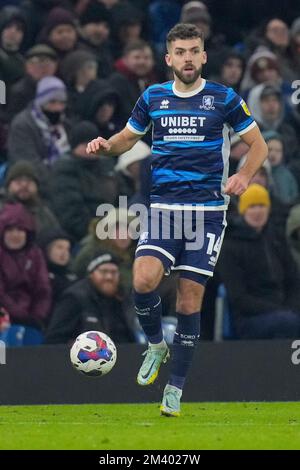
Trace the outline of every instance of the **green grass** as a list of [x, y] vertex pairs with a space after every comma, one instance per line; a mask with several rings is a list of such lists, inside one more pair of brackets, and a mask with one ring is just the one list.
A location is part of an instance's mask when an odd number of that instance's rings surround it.
[[196, 403], [182, 404], [182, 418], [160, 418], [158, 404], [107, 405], [7, 406], [0, 407], [0, 449], [130, 449], [169, 449], [173, 450], [198, 449], [300, 449], [300, 403]]

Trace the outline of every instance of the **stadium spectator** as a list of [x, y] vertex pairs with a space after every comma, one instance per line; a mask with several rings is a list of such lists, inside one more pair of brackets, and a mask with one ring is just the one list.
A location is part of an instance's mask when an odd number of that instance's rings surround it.
[[286, 233], [287, 239], [292, 255], [297, 265], [300, 272], [300, 203], [291, 208], [287, 221], [286, 229]]
[[252, 184], [240, 198], [239, 203], [239, 211], [243, 219], [229, 228], [220, 257], [218, 269], [228, 292], [229, 301], [238, 337], [246, 339], [265, 339], [269, 338], [298, 337], [300, 332], [300, 319], [299, 272], [286, 243], [284, 237], [277, 239], [274, 234], [274, 230], [268, 223], [270, 208], [270, 199], [268, 191], [260, 185]]
[[7, 173], [5, 181], [5, 190], [0, 203], [2, 207], [6, 202], [13, 201], [23, 204], [32, 215], [34, 217], [37, 235], [42, 231], [59, 227], [59, 223], [56, 217], [40, 195], [40, 181], [34, 167], [30, 162], [24, 161], [19, 161], [12, 166]]
[[55, 75], [57, 68], [57, 55], [55, 50], [46, 45], [42, 44], [38, 44], [27, 50], [25, 57], [25, 76], [19, 80], [11, 87], [7, 110], [10, 120], [19, 112], [21, 112], [34, 98], [36, 93], [36, 89], [38, 81], [47, 76]]
[[[97, 66], [98, 68], [96, 57], [90, 52], [82, 50], [76, 50], [67, 55], [61, 66], [60, 75], [67, 87], [68, 93], [67, 115], [74, 121], [79, 119], [80, 114], [85, 112], [86, 106], [91, 104], [87, 101], [88, 97], [90, 100], [90, 95], [86, 96], [90, 88], [93, 87], [97, 77]], [[103, 85], [106, 82], [99, 82]]]
[[269, 151], [268, 156], [268, 160], [271, 166], [271, 173], [273, 185], [272, 189], [277, 198], [284, 204], [293, 204], [299, 196], [299, 192], [297, 182], [293, 174], [285, 163], [283, 143], [282, 136], [274, 131], [268, 131], [263, 133], [264, 138], [267, 143]]
[[299, 145], [296, 133], [294, 129], [285, 118], [285, 111], [282, 93], [279, 87], [268, 83], [269, 84], [261, 84], [254, 87], [249, 94], [248, 102], [249, 108], [254, 118], [262, 131], [266, 131], [273, 130], [282, 135], [284, 147], [288, 152], [286, 158], [288, 163], [293, 158], [297, 158], [299, 155]]
[[248, 99], [249, 93], [254, 86], [261, 84], [271, 84], [280, 88], [283, 97], [286, 110], [290, 113], [292, 111], [291, 102], [291, 97], [292, 91], [290, 82], [283, 79], [281, 72], [279, 60], [275, 54], [267, 49], [260, 47], [249, 59], [243, 80], [242, 81], [241, 88], [244, 98]]
[[38, 82], [34, 101], [23, 111], [16, 115], [11, 124], [8, 140], [8, 151], [10, 163], [13, 163], [21, 159], [31, 161], [35, 166], [41, 179], [42, 186], [47, 185], [49, 169], [57, 159], [68, 153], [70, 148], [66, 128], [66, 123], [64, 118], [67, 96], [65, 85], [61, 80], [55, 77], [45, 77]]
[[91, 53], [97, 58], [98, 68], [98, 74], [99, 78], [106, 78], [113, 72], [113, 57], [109, 43], [111, 26], [111, 16], [108, 10], [96, 0], [95, 0], [88, 4], [86, 8], [80, 16], [80, 39], [78, 45], [78, 47]]
[[281, 68], [281, 73], [284, 79], [289, 81], [293, 79], [294, 73], [289, 66], [288, 54], [290, 43], [290, 34], [288, 25], [281, 19], [277, 18], [274, 18], [269, 20], [266, 24], [264, 32], [263, 42], [271, 51], [275, 53], [278, 58]]
[[294, 72], [294, 77], [292, 78], [299, 79], [300, 73], [300, 18], [299, 16], [292, 24], [290, 32], [291, 33], [290, 56], [290, 62], [289, 62], [291, 70]]
[[217, 76], [226, 56], [230, 49], [225, 43], [225, 38], [222, 34], [212, 33], [212, 18], [206, 6], [204, 6], [203, 2], [197, 2], [198, 6], [193, 2], [189, 2], [183, 7], [181, 15], [180, 22], [193, 24], [203, 31], [205, 44], [205, 50], [210, 60], [205, 65], [203, 69], [203, 76], [206, 78], [212, 79]]
[[96, 208], [102, 203], [107, 203], [114, 204], [117, 200], [119, 193], [119, 184], [117, 179], [113, 170], [114, 164], [114, 159], [103, 157], [91, 159], [86, 159], [86, 145], [90, 139], [98, 136], [98, 130], [91, 122], [80, 122], [72, 128], [70, 139], [72, 153], [70, 157], [57, 162], [54, 166], [50, 181], [51, 190], [50, 195], [53, 209], [62, 227], [74, 240], [78, 241], [87, 234], [89, 224], [96, 215]]
[[[150, 193], [150, 188], [151, 182], [146, 183], [146, 186], [142, 187], [141, 186], [142, 181], [141, 174], [147, 168], [143, 164], [144, 160], [150, 157], [151, 153], [150, 147], [142, 141], [136, 143], [132, 149], [119, 156], [115, 169], [123, 182], [123, 190], [122, 194], [125, 194], [129, 199], [128, 204], [137, 203], [147, 204], [149, 197], [149, 193], [145, 195], [145, 189], [148, 188]], [[151, 179], [151, 174], [148, 170], [148, 178]]]
[[149, 44], [142, 40], [131, 42], [125, 49], [122, 58], [116, 61], [115, 66], [117, 72], [110, 77], [110, 83], [122, 98], [122, 109], [123, 115], [127, 120], [140, 94], [150, 85], [157, 82], [157, 76], [154, 69], [154, 60], [153, 53]]
[[1, 9], [0, 14], [0, 79], [6, 83], [7, 89], [24, 75], [24, 60], [20, 51], [23, 42], [26, 29], [26, 20], [20, 8], [15, 6], [8, 6]]
[[118, 260], [109, 254], [100, 254], [93, 259], [89, 265], [87, 271], [87, 277], [77, 282], [65, 291], [60, 301], [55, 308], [46, 337], [46, 343], [66, 343], [75, 339], [81, 332], [92, 330], [96, 330], [101, 331], [110, 336], [115, 343], [134, 342], [133, 326], [134, 322], [134, 312], [127, 299], [120, 291], [120, 279], [119, 264]]
[[70, 237], [60, 228], [55, 228], [51, 229], [45, 230], [38, 236], [38, 242], [44, 253], [47, 264], [52, 291], [52, 310], [66, 289], [77, 280], [77, 276], [70, 270], [71, 252], [72, 245]]
[[158, 54], [163, 54], [165, 51], [166, 37], [168, 32], [179, 20], [181, 12], [181, 6], [178, 0], [155, 0], [149, 4], [148, 9], [148, 19], [150, 39], [153, 44], [155, 49]]
[[55, 7], [50, 12], [38, 37], [39, 42], [42, 42], [47, 44], [55, 50], [58, 56], [60, 63], [67, 54], [76, 48], [78, 37], [75, 18], [72, 12], [60, 7]]
[[1, 305], [8, 311], [12, 323], [31, 326], [41, 329], [49, 314], [51, 303], [51, 290], [49, 282], [46, 264], [41, 251], [35, 243], [35, 231], [34, 220], [32, 216], [22, 205], [23, 204], [7, 204], [2, 210], [0, 214], [0, 289]]
[[121, 130], [121, 129], [125, 123], [121, 116], [121, 105], [122, 101], [116, 91], [102, 81], [98, 80], [90, 84], [78, 101], [77, 109], [81, 119], [92, 121], [97, 126], [98, 134], [108, 139], [110, 137], [115, 133]]
[[[89, 233], [82, 241], [80, 250], [74, 260], [73, 269], [79, 277], [83, 277], [89, 263], [101, 249], [103, 253], [108, 252], [115, 256], [120, 260], [119, 267], [124, 288], [128, 293], [132, 286], [132, 265], [134, 257], [134, 251], [135, 247], [128, 231], [129, 224], [136, 218], [136, 214], [132, 214], [126, 209], [121, 208], [117, 209], [113, 209], [102, 219], [95, 219], [90, 227]], [[107, 238], [101, 240], [98, 236], [98, 231], [101, 227]], [[99, 226], [96, 225], [100, 222]]]
[[115, 57], [120, 57], [125, 49], [132, 43], [136, 43], [136, 41], [141, 40], [142, 29], [143, 25], [143, 12], [130, 2], [125, 1], [118, 4], [111, 9], [112, 19], [112, 29], [113, 51]]
[[245, 68], [245, 63], [244, 59], [242, 55], [234, 51], [230, 51], [224, 59], [224, 62], [222, 63], [220, 73], [217, 81], [225, 85], [226, 86], [231, 87], [237, 92], [239, 92], [241, 83], [243, 76]]

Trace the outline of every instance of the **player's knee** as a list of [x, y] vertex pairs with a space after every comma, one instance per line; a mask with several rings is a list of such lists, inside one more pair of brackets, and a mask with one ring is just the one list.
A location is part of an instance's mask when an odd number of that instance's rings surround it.
[[135, 272], [134, 273], [133, 282], [133, 286], [136, 292], [141, 293], [145, 293], [153, 291], [156, 287], [156, 280], [154, 276], [153, 277], [153, 273], [140, 270]]

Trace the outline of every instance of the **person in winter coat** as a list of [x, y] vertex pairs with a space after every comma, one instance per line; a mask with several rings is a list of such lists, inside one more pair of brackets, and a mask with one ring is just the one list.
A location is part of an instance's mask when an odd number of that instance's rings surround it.
[[9, 87], [23, 76], [24, 72], [24, 60], [20, 51], [25, 36], [26, 28], [26, 20], [21, 8], [14, 6], [5, 6], [0, 13], [0, 80], [4, 81], [7, 87]]
[[98, 77], [102, 79], [107, 78], [113, 71], [113, 58], [110, 46], [111, 14], [106, 7], [96, 0], [92, 0], [86, 7], [80, 16], [79, 20], [80, 24], [79, 30], [80, 40], [79, 38], [78, 48], [93, 54], [97, 58], [98, 72]]
[[41, 329], [46, 321], [50, 311], [51, 303], [51, 291], [46, 264], [42, 253], [39, 247], [34, 243], [35, 231], [33, 216], [20, 204], [7, 204], [0, 213], [0, 293], [1, 305], [6, 309], [10, 316], [11, 323], [33, 326]]
[[87, 234], [89, 224], [96, 215], [97, 207], [102, 203], [115, 204], [119, 195], [119, 183], [116, 177], [113, 169], [114, 165], [114, 160], [107, 157], [86, 158], [86, 144], [92, 139], [98, 137], [98, 130], [91, 122], [80, 122], [73, 127], [70, 138], [72, 149], [72, 154], [70, 158], [59, 161], [54, 165], [50, 183], [51, 191], [51, 205], [62, 227], [67, 233], [71, 237], [77, 242]]
[[268, 191], [260, 185], [253, 184], [240, 196], [239, 205], [239, 211], [242, 217], [241, 221], [228, 229], [224, 242], [218, 266], [218, 270], [228, 292], [229, 303], [238, 337], [245, 339], [290, 338], [300, 336], [300, 298], [299, 291], [300, 279], [299, 272], [284, 238], [280, 239], [275, 236], [273, 228], [268, 223], [270, 207], [270, 199]]
[[110, 84], [122, 99], [122, 118], [127, 120], [131, 113], [132, 109], [141, 93], [150, 85], [157, 82], [157, 77], [152, 49], [148, 43], [142, 40], [137, 40], [130, 43], [126, 46], [122, 57], [116, 61], [115, 66], [116, 72], [111, 75], [110, 80]]
[[79, 281], [65, 291], [60, 301], [56, 307], [46, 336], [46, 343], [66, 343], [73, 340], [81, 333], [85, 331], [94, 330], [101, 331], [111, 337], [114, 342], [119, 343], [134, 342], [134, 336], [133, 331], [134, 325], [134, 312], [132, 307], [128, 304], [128, 299], [121, 294], [119, 283], [120, 275], [118, 265], [118, 260], [109, 254], [102, 254], [96, 256], [89, 265], [87, 271], [87, 277]]
[[[134, 258], [134, 254], [135, 246], [128, 230], [129, 224], [136, 219], [136, 215], [129, 212], [125, 208], [113, 209], [102, 219], [94, 219], [90, 226], [89, 234], [81, 241], [81, 248], [74, 260], [73, 265], [74, 270], [79, 277], [83, 277], [90, 261], [95, 257], [96, 253], [100, 250], [104, 253], [109, 252], [120, 260], [119, 267], [123, 286], [128, 293], [132, 286], [132, 266]], [[107, 233], [107, 238], [99, 238], [101, 228], [105, 237]]]
[[21, 202], [33, 216], [35, 221], [37, 234], [44, 230], [50, 229], [59, 227], [59, 223], [56, 217], [46, 202], [42, 198], [40, 193], [41, 189], [40, 179], [34, 167], [30, 162], [20, 160], [11, 167], [6, 174], [4, 192], [0, 199], [0, 209], [6, 202], [13, 201]]
[[47, 44], [55, 50], [59, 59], [59, 63], [61, 63], [68, 53], [76, 49], [78, 37], [75, 18], [72, 12], [59, 6], [54, 8], [50, 11], [43, 28], [38, 36], [38, 41]]
[[117, 92], [103, 81], [101, 80], [96, 80], [88, 87], [82, 95], [77, 107], [81, 118], [92, 122], [98, 127], [98, 135], [100, 135], [107, 139], [111, 137], [115, 133], [121, 130], [124, 124], [124, 122], [120, 116], [121, 99]]
[[287, 221], [286, 230], [286, 234], [289, 247], [292, 255], [294, 259], [297, 264], [299, 271], [300, 269], [300, 203], [291, 208]]
[[77, 280], [77, 276], [70, 270], [71, 250], [72, 247], [70, 238], [61, 228], [45, 229], [40, 235], [38, 239], [39, 246], [42, 248], [47, 264], [52, 291], [52, 305], [55, 306], [65, 290], [73, 284]]
[[299, 142], [295, 130], [286, 119], [286, 112], [283, 99], [282, 92], [278, 86], [270, 83], [263, 83], [253, 88], [249, 94], [248, 102], [249, 108], [255, 120], [263, 132], [272, 130], [277, 132], [282, 135], [284, 147], [288, 153], [287, 158], [289, 163], [292, 159], [299, 160]]
[[67, 97], [66, 88], [63, 82], [59, 78], [49, 76], [42, 79], [38, 82], [37, 89], [34, 101], [23, 111], [16, 115], [11, 124], [8, 140], [8, 150], [9, 162], [12, 164], [19, 160], [28, 160], [34, 164], [42, 181], [42, 186], [47, 186], [47, 182], [49, 177], [49, 171], [54, 162], [68, 153], [70, 148], [66, 128], [64, 117]]
[[38, 81], [47, 76], [51, 76], [55, 75], [58, 65], [56, 52], [48, 46], [43, 44], [38, 44], [26, 51], [25, 58], [25, 75], [11, 87], [9, 98], [7, 105], [7, 111], [10, 122], [16, 114], [24, 110], [35, 97], [37, 85]]
[[60, 71], [60, 75], [67, 87], [68, 94], [67, 113], [68, 117], [74, 122], [81, 119], [80, 113], [85, 110], [88, 103], [88, 91], [97, 79], [97, 61], [95, 56], [90, 52], [83, 50], [77, 50], [68, 54], [61, 65]]

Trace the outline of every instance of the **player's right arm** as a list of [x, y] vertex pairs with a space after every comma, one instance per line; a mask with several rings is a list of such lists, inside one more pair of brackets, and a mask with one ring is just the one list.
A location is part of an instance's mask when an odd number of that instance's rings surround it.
[[107, 140], [101, 137], [94, 139], [88, 143], [86, 150], [87, 155], [97, 155], [116, 156], [121, 154], [131, 149], [135, 144], [144, 135], [139, 135], [133, 132], [126, 127], [124, 129]]

